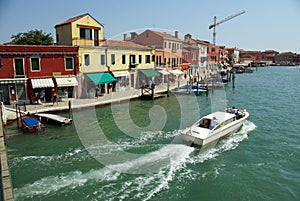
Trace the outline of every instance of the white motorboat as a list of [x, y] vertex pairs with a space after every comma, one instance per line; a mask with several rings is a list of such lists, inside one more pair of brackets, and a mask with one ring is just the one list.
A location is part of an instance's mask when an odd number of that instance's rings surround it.
[[229, 108], [222, 112], [215, 112], [207, 115], [203, 117], [199, 120], [194, 123], [191, 127], [186, 129], [181, 132], [182, 139], [185, 144], [192, 146], [204, 146], [216, 141], [221, 138], [236, 132], [240, 129], [244, 121], [248, 118], [249, 114], [246, 110], [241, 110], [233, 108]]

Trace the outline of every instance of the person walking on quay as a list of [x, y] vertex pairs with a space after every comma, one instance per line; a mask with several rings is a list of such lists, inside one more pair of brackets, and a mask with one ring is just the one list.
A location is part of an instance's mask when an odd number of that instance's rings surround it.
[[39, 96], [40, 96], [41, 103], [45, 102], [45, 94], [43, 90], [41, 91]]
[[55, 90], [53, 90], [53, 98], [52, 96], [53, 102], [53, 106], [54, 104], [55, 102], [57, 106], [58, 105], [57, 96], [57, 94]]

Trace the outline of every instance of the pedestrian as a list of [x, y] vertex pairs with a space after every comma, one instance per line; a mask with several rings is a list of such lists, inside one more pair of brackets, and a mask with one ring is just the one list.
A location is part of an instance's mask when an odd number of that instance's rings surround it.
[[45, 102], [45, 94], [43, 90], [40, 92], [40, 99], [42, 103]]
[[58, 105], [57, 96], [57, 95], [56, 91], [53, 91], [53, 106], [55, 102], [56, 104], [57, 105]]

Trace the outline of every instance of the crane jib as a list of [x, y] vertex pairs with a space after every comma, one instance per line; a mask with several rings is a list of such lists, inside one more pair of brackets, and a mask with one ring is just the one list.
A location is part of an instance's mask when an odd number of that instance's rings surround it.
[[214, 24], [210, 25], [209, 28], [210, 29], [214, 28], [213, 35], [213, 44], [215, 44], [215, 38], [216, 34], [215, 31], [215, 27], [222, 23], [223, 23], [236, 17], [240, 15], [245, 13], [246, 11], [244, 11], [244, 10], [236, 14], [230, 16], [218, 22], [216, 22], [216, 16], [214, 16]]

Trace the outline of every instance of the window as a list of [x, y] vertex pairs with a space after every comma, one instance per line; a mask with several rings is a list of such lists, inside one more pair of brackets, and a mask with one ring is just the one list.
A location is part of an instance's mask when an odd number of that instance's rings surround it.
[[111, 54], [111, 64], [114, 65], [115, 65], [115, 54]]
[[15, 69], [15, 76], [24, 76], [24, 72], [23, 59], [19, 58], [15, 58], [17, 59], [14, 59]]
[[192, 52], [192, 60], [196, 60], [196, 56], [195, 52]]
[[136, 56], [134, 55], [130, 55], [130, 64], [134, 64], [133, 65], [136, 63]]
[[99, 31], [98, 30], [94, 30], [94, 46], [99, 46]]
[[100, 65], [104, 66], [106, 63], [105, 54], [101, 54], [100, 57]]
[[139, 64], [142, 64], [142, 55], [139, 55], [139, 59], [138, 60]]
[[146, 64], [150, 64], [151, 63], [150, 60], [150, 55], [146, 55], [145, 58], [145, 62]]
[[164, 48], [167, 48], [167, 42], [164, 42]]
[[31, 63], [31, 71], [40, 71], [40, 61], [39, 63], [40, 59], [36, 57], [34, 58], [32, 58], [30, 59]]
[[171, 42], [169, 42], [169, 49], [171, 49]]
[[90, 64], [90, 55], [88, 54], [84, 54], [84, 64], [85, 66], [89, 66]]
[[71, 58], [65, 58], [65, 69], [68, 70], [73, 70], [74, 69], [74, 65], [73, 58], [69, 57]]
[[80, 29], [80, 38], [82, 39], [86, 39], [91, 40], [92, 38], [92, 30], [91, 29], [81, 28]]
[[126, 54], [122, 54], [122, 64], [126, 64]]

